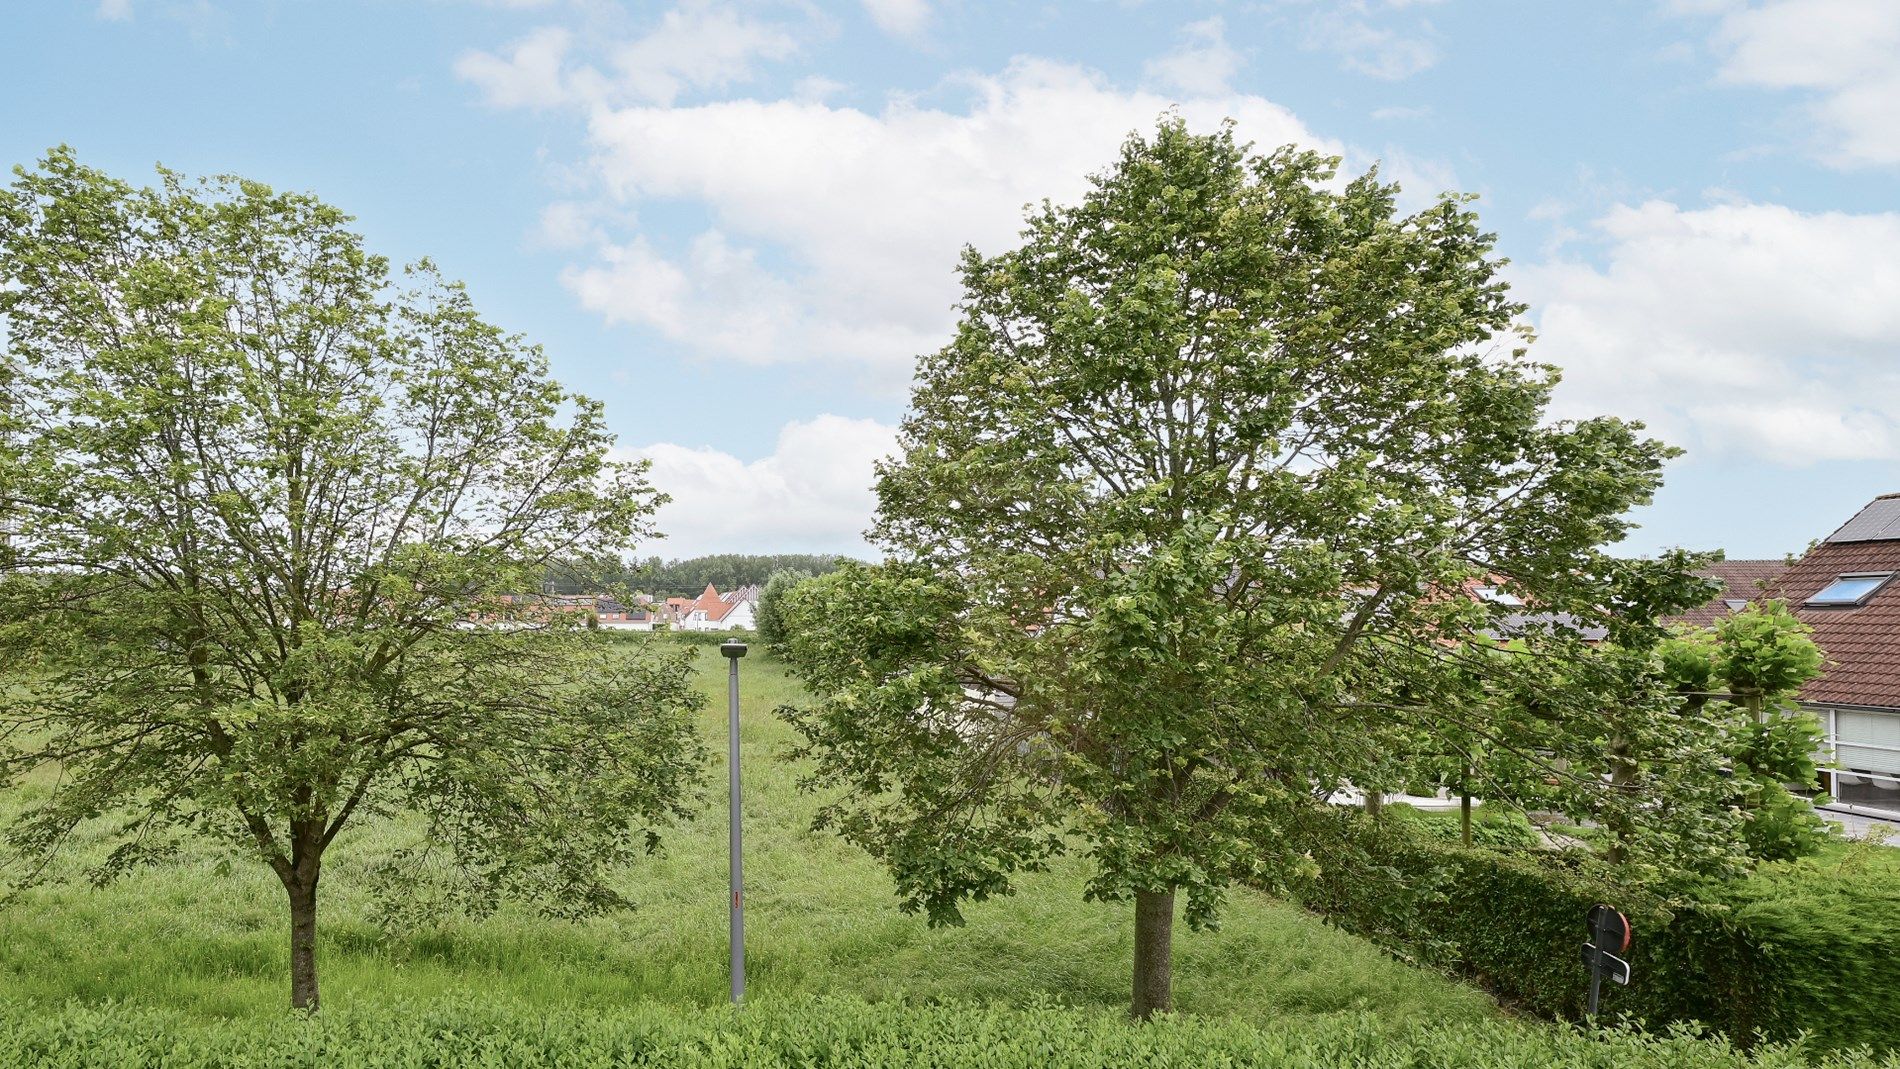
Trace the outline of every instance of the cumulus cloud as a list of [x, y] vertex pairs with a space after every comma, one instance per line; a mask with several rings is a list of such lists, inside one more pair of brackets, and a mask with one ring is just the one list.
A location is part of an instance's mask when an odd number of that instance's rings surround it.
[[1900, 80], [1900, 4], [1890, 0], [1770, 0], [1766, 3], [1705, 5], [1719, 12], [1713, 45], [1724, 58], [1719, 77], [1727, 83], [1808, 92], [1814, 97], [1806, 110], [1818, 137], [1815, 150], [1822, 158], [1840, 166], [1900, 164]]
[[1591, 235], [1602, 243], [1601, 263], [1573, 259], [1513, 270], [1519, 293], [1531, 302], [1541, 338], [1534, 353], [1566, 369], [1557, 405], [1563, 415], [1610, 413], [1643, 419], [1667, 439], [1702, 457], [1731, 457], [1793, 465], [1830, 460], [1900, 460], [1900, 284], [1900, 214], [1804, 213], [1770, 204], [1737, 203], [1690, 209], [1660, 201], [1616, 208], [1596, 222]]
[[[827, 360], [856, 364], [900, 382], [915, 356], [943, 344], [954, 322], [956, 255], [966, 241], [984, 250], [1002, 249], [1021, 228], [1023, 205], [1042, 199], [1074, 200], [1086, 189], [1086, 175], [1109, 165], [1123, 136], [1152, 126], [1177, 100], [1153, 91], [1120, 89], [1096, 72], [1070, 64], [1025, 57], [995, 75], [964, 75], [958, 104], [933, 107], [895, 96], [878, 111], [831, 105], [815, 99], [727, 100], [686, 107], [643, 105], [597, 110], [591, 117], [592, 166], [608, 196], [619, 202], [681, 201], [699, 204], [711, 217], [711, 226], [679, 248], [663, 248], [641, 235], [602, 243], [591, 261], [569, 269], [565, 280], [586, 306], [615, 321], [642, 324], [705, 354], [754, 361]], [[1178, 111], [1200, 130], [1232, 116], [1242, 135], [1268, 147], [1290, 142], [1340, 150], [1314, 135], [1287, 110], [1261, 97], [1231, 93], [1183, 98]]]
[[1160, 86], [1191, 96], [1221, 95], [1229, 92], [1229, 83], [1241, 65], [1241, 54], [1226, 42], [1224, 21], [1217, 15], [1188, 25], [1182, 29], [1183, 42], [1173, 50], [1145, 64], [1144, 73], [1147, 80]]
[[572, 250], [605, 240], [597, 206], [583, 201], [556, 201], [546, 206], [541, 213], [537, 226], [531, 236], [531, 245], [544, 248]]
[[865, 10], [876, 24], [886, 32], [902, 37], [918, 37], [930, 21], [931, 10], [928, 0], [862, 0]]
[[1383, 80], [1398, 82], [1435, 65], [1440, 57], [1431, 25], [1419, 16], [1405, 13], [1407, 9], [1430, 6], [1438, 0], [1331, 0], [1317, 4], [1305, 19], [1303, 45], [1307, 50], [1332, 52], [1345, 69]]
[[674, 499], [660, 511], [656, 522], [667, 538], [661, 547], [643, 547], [643, 551], [684, 557], [721, 552], [836, 552], [862, 556], [871, 555], [862, 535], [875, 509], [873, 464], [894, 452], [896, 428], [874, 421], [827, 414], [784, 425], [772, 454], [749, 463], [720, 450], [661, 443], [625, 451], [624, 456], [652, 461], [651, 481]]
[[782, 59], [796, 52], [799, 43], [788, 28], [752, 17], [729, 5], [705, 2], [687, 2], [666, 12], [653, 30], [615, 49], [612, 62], [621, 83], [640, 99], [669, 103], [685, 89], [718, 88], [749, 80], [760, 61]]
[[798, 38], [791, 28], [709, 0], [689, 0], [663, 13], [645, 32], [623, 38], [589, 42], [589, 52], [598, 55], [600, 65], [569, 61], [576, 44], [573, 34], [559, 26], [542, 27], [517, 42], [502, 56], [479, 50], [466, 53], [454, 64], [457, 75], [479, 87], [491, 106], [548, 108], [564, 104], [604, 106], [627, 101], [668, 104], [687, 91], [723, 88], [750, 80], [765, 61], [784, 59], [798, 50]]
[[499, 108], [525, 107], [551, 108], [569, 101], [573, 95], [563, 66], [570, 41], [569, 31], [558, 27], [547, 27], [535, 31], [514, 44], [503, 57], [478, 50], [466, 53], [455, 62], [454, 69], [457, 76], [476, 85], [490, 105]]

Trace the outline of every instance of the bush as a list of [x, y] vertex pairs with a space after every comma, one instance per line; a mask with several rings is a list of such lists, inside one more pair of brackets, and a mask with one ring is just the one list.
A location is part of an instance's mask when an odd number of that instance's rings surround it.
[[598, 633], [612, 641], [637, 643], [650, 641], [671, 642], [692, 646], [708, 645], [716, 646], [728, 641], [740, 641], [756, 647], [759, 638], [751, 632], [741, 631], [711, 631], [707, 632], [670, 630], [640, 631], [611, 629], [603, 629]]
[[663, 640], [669, 640], [688, 645], [708, 645], [717, 646], [729, 641], [739, 641], [755, 647], [758, 643], [758, 637], [750, 631], [675, 631], [653, 632]]
[[[1474, 844], [1499, 849], [1527, 849], [1541, 846], [1542, 840], [1535, 828], [1521, 812], [1500, 806], [1480, 805], [1473, 809], [1472, 834]], [[1449, 844], [1461, 842], [1461, 825], [1456, 811], [1426, 813], [1403, 803], [1385, 807], [1384, 819], [1416, 834]]]
[[1900, 880], [1885, 868], [1842, 879], [1811, 865], [1773, 866], [1754, 878], [1694, 902], [1671, 902], [1619, 884], [1614, 870], [1580, 853], [1500, 851], [1442, 843], [1410, 831], [1405, 820], [1374, 829], [1356, 815], [1340, 813], [1331, 832], [1352, 845], [1322, 857], [1320, 874], [1298, 892], [1302, 902], [1342, 927], [1372, 939], [1409, 960], [1439, 967], [1482, 984], [1505, 1000], [1540, 1016], [1575, 1020], [1582, 1013], [1588, 974], [1579, 957], [1588, 908], [1602, 901], [1623, 910], [1634, 928], [1632, 987], [1605, 984], [1602, 1009], [1654, 1027], [1677, 1021], [1701, 1022], [1741, 1043], [1791, 1039], [1805, 1031], [1821, 1046], [1900, 1049], [1900, 986], [1892, 975], [1893, 947], [1900, 942]]
[[438, 1005], [332, 1008], [313, 1018], [283, 1017], [261, 1021], [201, 1020], [124, 1007], [0, 1005], [0, 1066], [68, 1067], [161, 1064], [174, 1069], [312, 1066], [543, 1066], [796, 1067], [1048, 1069], [1112, 1066], [1251, 1066], [1296, 1069], [1421, 1066], [1673, 1069], [1761, 1066], [1866, 1067], [1877, 1065], [1866, 1055], [1811, 1056], [1801, 1048], [1767, 1048], [1745, 1055], [1721, 1041], [1615, 1033], [1593, 1035], [1510, 1022], [1394, 1027], [1371, 1015], [1349, 1015], [1258, 1027], [1231, 1021], [1174, 1017], [1136, 1028], [1117, 1016], [1047, 1007], [1026, 1010], [950, 1005], [922, 1007], [837, 1001], [750, 1004], [741, 1011], [645, 1006], [587, 1013], [462, 1000]]
[[814, 577], [810, 572], [792, 569], [775, 572], [766, 583], [758, 598], [755, 614], [760, 639], [767, 649], [782, 657], [788, 645], [784, 613], [784, 599], [798, 584]]

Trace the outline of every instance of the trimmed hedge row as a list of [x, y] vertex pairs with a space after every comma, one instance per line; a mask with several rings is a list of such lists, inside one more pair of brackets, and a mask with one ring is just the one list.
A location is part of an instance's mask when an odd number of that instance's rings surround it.
[[1581, 1016], [1589, 975], [1579, 956], [1589, 906], [1604, 901], [1624, 911], [1634, 930], [1632, 986], [1605, 985], [1603, 1009], [1653, 1027], [1678, 1021], [1702, 1023], [1741, 1043], [1791, 1039], [1807, 1031], [1820, 1046], [1900, 1049], [1900, 977], [1892, 965], [1900, 940], [1900, 884], [1876, 871], [1859, 883], [1793, 867], [1743, 882], [1711, 900], [1671, 903], [1617, 884], [1607, 868], [1572, 854], [1508, 853], [1446, 844], [1386, 830], [1368, 834], [1360, 827], [1358, 863], [1329, 866], [1299, 896], [1305, 906], [1413, 961], [1442, 968], [1480, 983], [1508, 1002], [1541, 1016], [1574, 1020]]
[[624, 642], [672, 642], [685, 645], [719, 645], [727, 641], [738, 640], [756, 648], [761, 644], [756, 631], [705, 631], [671, 630], [637, 631], [626, 629], [603, 628], [598, 633], [613, 641]]
[[652, 633], [662, 639], [690, 645], [719, 645], [729, 641], [745, 642], [750, 646], [759, 646], [759, 639], [756, 633], [751, 631], [703, 631], [671, 630]]
[[1305, 1018], [1260, 1028], [1230, 1021], [1178, 1018], [1138, 1027], [1110, 1015], [1052, 1008], [1022, 1010], [944, 1005], [924, 1007], [832, 1001], [750, 1005], [740, 1011], [642, 1005], [603, 1014], [468, 1001], [326, 1010], [317, 1017], [209, 1021], [130, 1007], [0, 1005], [0, 1068], [163, 1065], [171, 1069], [329, 1067], [360, 1069], [480, 1066], [619, 1067], [861, 1069], [1045, 1069], [1162, 1066], [1272, 1067], [1276, 1069], [1397, 1069], [1425, 1066], [1578, 1069], [1726, 1069], [1730, 1067], [1822, 1067], [1826, 1069], [1897, 1069], [1900, 1060], [1877, 1061], [1870, 1053], [1819, 1054], [1798, 1046], [1767, 1046], [1745, 1054], [1720, 1040], [1616, 1032], [1597, 1035], [1499, 1020], [1477, 1024], [1392, 1028], [1371, 1015]]

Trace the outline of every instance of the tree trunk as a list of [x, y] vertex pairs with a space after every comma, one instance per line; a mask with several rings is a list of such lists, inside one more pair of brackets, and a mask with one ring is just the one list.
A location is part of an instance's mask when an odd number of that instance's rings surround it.
[[1382, 815], [1384, 802], [1382, 789], [1366, 788], [1364, 792], [1363, 810], [1370, 818], [1377, 819]]
[[1612, 810], [1609, 828], [1612, 836], [1611, 843], [1606, 853], [1606, 860], [1613, 865], [1620, 865], [1626, 860], [1629, 845], [1635, 831], [1621, 807], [1624, 801], [1622, 788], [1634, 783], [1637, 770], [1629, 742], [1620, 733], [1611, 737], [1609, 747], [1612, 788], [1616, 790], [1618, 808]]
[[1468, 789], [1461, 789], [1460, 796], [1460, 808], [1461, 840], [1463, 845], [1467, 847], [1472, 846], [1472, 797]]
[[1131, 1014], [1136, 1020], [1149, 1020], [1157, 1013], [1172, 1012], [1172, 925], [1174, 913], [1174, 891], [1170, 888], [1163, 891], [1138, 891], [1136, 895], [1135, 936]]
[[285, 882], [290, 904], [291, 922], [291, 1002], [294, 1009], [313, 1012], [320, 1008], [316, 962], [317, 886], [316, 872], [311, 872], [307, 879], [294, 878]]

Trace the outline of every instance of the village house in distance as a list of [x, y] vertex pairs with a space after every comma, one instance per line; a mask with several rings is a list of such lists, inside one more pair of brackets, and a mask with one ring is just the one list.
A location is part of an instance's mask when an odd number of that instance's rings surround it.
[[702, 631], [752, 630], [756, 628], [755, 609], [761, 587], [749, 585], [722, 594], [709, 582], [697, 599], [667, 598], [664, 604], [664, 614], [673, 630]]
[[697, 599], [668, 598], [661, 604], [645, 594], [636, 596], [631, 606], [606, 593], [509, 595], [503, 601], [523, 608], [511, 614], [516, 622], [511, 625], [480, 615], [472, 616], [464, 626], [529, 626], [533, 618], [568, 613], [587, 613], [589, 626], [604, 630], [651, 632], [658, 629], [685, 631], [748, 631], [756, 629], [755, 607], [761, 588], [752, 584], [721, 594], [710, 582]]

